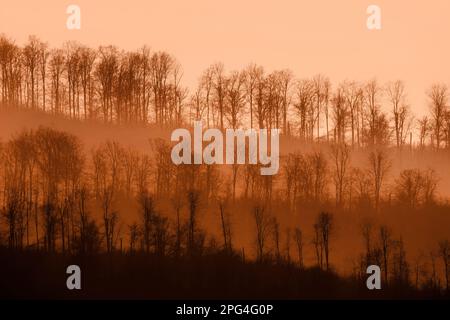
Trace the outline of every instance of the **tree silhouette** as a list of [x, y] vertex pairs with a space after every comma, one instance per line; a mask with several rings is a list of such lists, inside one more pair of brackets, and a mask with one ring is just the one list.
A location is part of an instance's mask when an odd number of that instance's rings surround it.
[[430, 100], [431, 115], [433, 119], [433, 130], [434, 138], [436, 142], [436, 148], [439, 149], [441, 145], [442, 134], [443, 134], [444, 119], [448, 102], [448, 89], [446, 85], [442, 84], [434, 84], [428, 92], [427, 94]]
[[[359, 224], [364, 246], [354, 262], [360, 281], [368, 264], [380, 264], [388, 290], [402, 287], [407, 293], [414, 281], [416, 295], [429, 289], [436, 294], [445, 286], [448, 290], [448, 246], [445, 241], [439, 242], [432, 255], [417, 256], [418, 246], [399, 225], [403, 215], [409, 215], [414, 227], [424, 221], [436, 223], [436, 238], [447, 218], [448, 202], [438, 185], [441, 179], [439, 166], [426, 169], [428, 158], [444, 159], [450, 145], [450, 122], [447, 84], [435, 84], [426, 92], [430, 105], [430, 113], [416, 121], [406, 101], [407, 89], [401, 80], [383, 84], [374, 79], [362, 83], [350, 80], [334, 84], [323, 74], [299, 80], [289, 69], [264, 71], [263, 67], [255, 65], [229, 72], [222, 63], [212, 64], [203, 73], [191, 95], [184, 86], [182, 66], [167, 52], [150, 52], [147, 46], [134, 51], [124, 51], [110, 45], [95, 49], [69, 41], [60, 48], [51, 48], [33, 35], [22, 47], [2, 34], [0, 38], [0, 108], [7, 114], [13, 109], [31, 109], [32, 114], [49, 113], [56, 122], [66, 116], [85, 129], [83, 121], [107, 123], [106, 128], [113, 124], [155, 128], [163, 133], [175, 127], [189, 127], [194, 120], [204, 121], [207, 127], [231, 128], [282, 129], [281, 170], [279, 176], [260, 176], [260, 165], [245, 164], [222, 167], [211, 165], [174, 165], [170, 156], [172, 146], [166, 139], [152, 139], [144, 150], [113, 141], [102, 141], [89, 152], [90, 144], [67, 132], [45, 127], [21, 131], [0, 143], [0, 255], [20, 252], [24, 257], [34, 255], [59, 259], [81, 259], [101, 264], [105, 256], [112, 262], [119, 262], [117, 269], [131, 273], [136, 265], [144, 266], [149, 277], [169, 274], [203, 270], [206, 277], [223, 280], [217, 287], [228, 288], [223, 282], [235, 283], [245, 276], [251, 284], [259, 274], [274, 274], [282, 284], [288, 274], [300, 281], [290, 281], [289, 288], [294, 288], [313, 272], [328, 279], [348, 279], [334, 272], [345, 237], [334, 242], [337, 226], [351, 227]], [[208, 267], [219, 261], [223, 264], [219, 277], [210, 275]], [[246, 246], [250, 235], [257, 246]], [[297, 263], [292, 263], [291, 253], [296, 251]], [[410, 148], [403, 148], [409, 135]], [[147, 265], [161, 266], [157, 272]], [[430, 156], [431, 147], [438, 149]], [[410, 251], [416, 260], [409, 260]]]

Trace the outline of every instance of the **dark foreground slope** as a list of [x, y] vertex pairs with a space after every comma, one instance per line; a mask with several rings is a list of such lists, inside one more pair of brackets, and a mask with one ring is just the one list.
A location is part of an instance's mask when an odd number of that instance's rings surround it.
[[[346, 299], [350, 298], [375, 299], [396, 299], [443, 298], [439, 293], [428, 290], [416, 290], [409, 287], [395, 286], [376, 291], [370, 291], [366, 288], [364, 279], [342, 278], [331, 272], [327, 272], [314, 268], [300, 269], [292, 265], [277, 265], [273, 263], [264, 263], [244, 262], [238, 257], [220, 254], [208, 254], [195, 258], [166, 258], [140, 254], [117, 254], [109, 255], [104, 254], [88, 257], [71, 257], [58, 254], [53, 255], [32, 251], [12, 252], [6, 249], [0, 249], [0, 297], [5, 299], [102, 299], [106, 298], [119, 299], [212, 299], [216, 298], [227, 299]], [[82, 274], [82, 289], [69, 291], [66, 287], [66, 267], [72, 264], [80, 265]]]

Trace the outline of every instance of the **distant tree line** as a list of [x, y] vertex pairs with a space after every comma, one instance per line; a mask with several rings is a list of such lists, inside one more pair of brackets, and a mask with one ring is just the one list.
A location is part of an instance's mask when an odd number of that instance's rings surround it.
[[427, 91], [430, 114], [417, 120], [411, 112], [404, 83], [399, 80], [382, 85], [374, 79], [363, 83], [355, 81], [344, 81], [334, 86], [326, 76], [320, 74], [308, 79], [296, 79], [291, 70], [279, 70], [268, 73], [260, 66], [252, 64], [243, 70], [227, 72], [221, 63], [213, 64], [201, 74], [197, 87], [191, 93], [182, 84], [183, 71], [176, 59], [166, 52], [152, 52], [147, 46], [132, 52], [122, 51], [113, 46], [104, 46], [93, 49], [74, 42], [66, 42], [62, 48], [52, 49], [44, 42], [32, 35], [24, 46], [19, 46], [3, 34], [0, 38], [0, 83], [1, 105], [11, 107], [16, 106], [58, 114], [77, 119], [96, 119], [111, 123], [157, 124], [167, 126], [180, 126], [202, 118], [207, 126], [224, 127], [280, 128], [284, 134], [298, 136], [309, 141], [346, 142], [354, 146], [383, 145], [387, 143], [400, 147], [413, 142], [422, 147], [428, 144], [438, 148], [448, 148], [450, 143], [450, 118], [448, 85], [441, 83], [433, 84]]

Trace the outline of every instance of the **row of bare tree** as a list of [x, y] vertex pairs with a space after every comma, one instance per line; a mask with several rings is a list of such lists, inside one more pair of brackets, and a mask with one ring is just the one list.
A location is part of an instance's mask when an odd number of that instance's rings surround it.
[[[345, 144], [333, 145], [328, 152], [296, 153], [282, 159], [283, 169], [278, 178], [260, 175], [256, 165], [243, 165], [229, 172], [212, 165], [174, 165], [170, 160], [171, 147], [164, 140], [151, 140], [153, 155], [123, 147], [115, 142], [107, 142], [87, 152], [76, 137], [61, 131], [42, 128], [22, 132], [0, 146], [0, 188], [1, 213], [0, 240], [12, 249], [33, 248], [50, 252], [90, 254], [102, 251], [143, 252], [160, 256], [171, 255], [176, 257], [202, 254], [206, 250], [218, 249], [231, 254], [237, 253], [235, 222], [240, 221], [233, 212], [243, 215], [247, 212], [254, 223], [255, 253], [257, 260], [304, 264], [304, 245], [310, 243], [318, 266], [326, 271], [331, 269], [331, 242], [334, 235], [334, 215], [319, 208], [327, 207], [336, 212], [377, 211], [395, 206], [413, 210], [439, 203], [435, 196], [437, 179], [433, 170], [405, 169], [392, 184], [391, 193], [385, 191], [386, 179], [390, 164], [386, 151], [375, 149], [369, 154], [366, 167], [355, 168], [350, 165], [351, 148]], [[380, 246], [372, 243], [371, 229], [363, 232], [367, 248], [364, 263], [380, 262], [387, 278], [392, 269], [393, 279], [408, 278], [410, 266], [406, 261], [403, 242], [399, 240], [393, 241], [386, 226], [380, 229]], [[292, 217], [308, 208], [319, 213], [313, 227], [313, 237], [306, 240], [298, 224], [286, 227], [279, 211], [285, 211]], [[441, 241], [439, 251], [448, 274], [448, 242]], [[216, 228], [203, 222], [213, 215], [220, 233], [214, 234], [204, 231]], [[137, 205], [138, 216], [133, 223], [125, 224], [126, 217], [134, 216], [128, 210]], [[298, 260], [291, 257], [291, 250], [297, 251]], [[330, 196], [331, 186], [335, 191], [335, 196]]]
[[[355, 276], [365, 278], [366, 268], [369, 265], [376, 265], [380, 266], [383, 274], [383, 281], [387, 287], [390, 283], [397, 284], [408, 284], [412, 285], [416, 288], [423, 287], [434, 290], [439, 290], [442, 286], [448, 291], [450, 288], [450, 260], [450, 242], [447, 240], [440, 241], [436, 249], [431, 251], [427, 254], [421, 253], [416, 255], [412, 261], [408, 261], [404, 242], [401, 236], [399, 238], [395, 238], [391, 229], [386, 225], [381, 225], [377, 227], [372, 221], [368, 220], [361, 223], [361, 232], [364, 242], [365, 253], [361, 254], [360, 258], [355, 266], [354, 272]], [[440, 258], [442, 268], [440, 268], [436, 260]], [[440, 274], [444, 276], [442, 281]]]
[[368, 153], [366, 164], [358, 167], [352, 166], [351, 155], [351, 148], [347, 144], [332, 145], [328, 153], [323, 151], [318, 151], [310, 153], [289, 153], [284, 161], [283, 172], [283, 180], [285, 187], [286, 201], [294, 212], [304, 204], [325, 202], [330, 199], [329, 189], [333, 187], [336, 207], [352, 210], [354, 205], [358, 208], [373, 208], [378, 211], [383, 200], [391, 205], [393, 200], [409, 208], [414, 209], [435, 203], [438, 179], [434, 170], [430, 169], [403, 169], [398, 178], [391, 184], [387, 183], [388, 174], [391, 168], [391, 160], [388, 156], [386, 149], [380, 148], [374, 149]]
[[180, 123], [183, 104], [188, 92], [180, 84], [182, 73], [180, 67], [173, 57], [164, 52], [151, 53], [147, 46], [135, 52], [121, 52], [114, 46], [99, 47], [98, 51], [73, 42], [65, 43], [62, 49], [49, 49], [48, 45], [34, 36], [30, 36], [28, 43], [22, 48], [4, 36], [0, 36], [1, 99], [2, 104], [8, 106], [22, 106], [32, 109], [38, 109], [55, 114], [63, 114], [72, 118], [85, 119], [101, 119], [107, 122], [126, 123], [149, 123], [150, 113], [157, 124]]
[[308, 79], [296, 79], [290, 69], [266, 73], [261, 66], [251, 65], [240, 71], [226, 72], [222, 63], [216, 63], [203, 72], [196, 89], [190, 94], [181, 83], [183, 73], [180, 66], [172, 56], [164, 52], [151, 52], [147, 46], [132, 52], [124, 52], [112, 46], [101, 47], [96, 50], [73, 42], [66, 43], [62, 49], [50, 49], [46, 43], [33, 36], [22, 48], [5, 36], [0, 36], [0, 83], [1, 103], [5, 106], [19, 106], [82, 119], [99, 119], [106, 122], [123, 123], [155, 123], [161, 125], [179, 126], [202, 118], [208, 126], [224, 127], [281, 128], [286, 135], [296, 135], [308, 140], [322, 140], [337, 142], [347, 142], [353, 146], [394, 144], [397, 148], [414, 141], [422, 147], [429, 143], [437, 148], [450, 146], [450, 120], [448, 87], [444, 84], [434, 84], [427, 92], [431, 115], [415, 120], [408, 103], [405, 85], [401, 80], [382, 85], [374, 79], [364, 83], [345, 81], [333, 87], [330, 80], [321, 74]]

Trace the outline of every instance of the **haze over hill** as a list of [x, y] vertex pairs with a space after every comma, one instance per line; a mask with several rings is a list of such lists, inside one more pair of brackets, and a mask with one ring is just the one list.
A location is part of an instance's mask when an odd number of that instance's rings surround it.
[[[368, 218], [375, 223], [387, 223], [395, 234], [400, 234], [405, 242], [411, 258], [421, 254], [436, 246], [436, 239], [445, 238], [448, 234], [448, 226], [450, 222], [450, 209], [444, 212], [440, 210], [431, 212], [410, 214], [406, 211], [390, 212], [382, 212], [375, 216], [369, 216], [364, 212], [350, 213], [342, 211], [336, 219], [336, 226], [333, 243], [333, 266], [340, 272], [346, 274], [351, 272], [356, 259], [355, 252], [363, 251], [363, 242], [361, 236], [361, 224]], [[161, 129], [154, 125], [144, 126], [125, 126], [106, 124], [96, 121], [79, 121], [28, 110], [11, 109], [0, 109], [0, 141], [6, 142], [23, 130], [36, 129], [41, 126], [48, 127], [75, 135], [80, 139], [89, 158], [92, 149], [107, 141], [116, 141], [124, 147], [131, 147], [142, 152], [154, 155], [150, 142], [152, 138], [161, 138], [169, 142], [171, 130]], [[406, 148], [403, 152], [391, 151], [390, 156], [392, 164], [386, 190], [390, 189], [389, 184], [392, 184], [400, 171], [406, 168], [433, 168], [439, 177], [438, 194], [443, 201], [449, 196], [450, 174], [447, 169], [450, 156], [447, 152], [435, 153], [431, 150], [425, 153], [411, 152]], [[254, 249], [253, 223], [250, 208], [231, 212], [235, 233], [235, 246], [247, 248], [250, 252]], [[289, 153], [301, 150], [305, 152], [321, 150], [327, 154], [329, 147], [301, 142], [299, 139], [282, 137], [281, 144], [281, 153], [283, 157]], [[308, 227], [314, 223], [315, 213], [305, 211], [297, 216], [290, 216], [281, 212], [279, 218], [280, 223], [288, 225], [294, 221], [299, 221], [304, 231], [305, 238], [313, 238], [313, 233]], [[139, 208], [136, 203], [122, 198], [117, 205], [121, 214], [121, 224], [123, 228], [139, 218]], [[203, 214], [200, 223], [213, 234], [220, 236], [220, 224], [215, 215]], [[367, 152], [356, 150], [352, 155], [352, 165], [363, 168], [368, 166]], [[315, 259], [314, 252], [306, 249], [305, 262], [313, 263]], [[284, 173], [281, 168], [279, 174], [275, 176], [277, 184], [282, 187], [284, 179]], [[163, 207], [167, 214], [172, 215], [170, 207]], [[224, 165], [222, 169], [229, 173], [230, 166]], [[97, 215], [100, 220], [102, 215]]]

